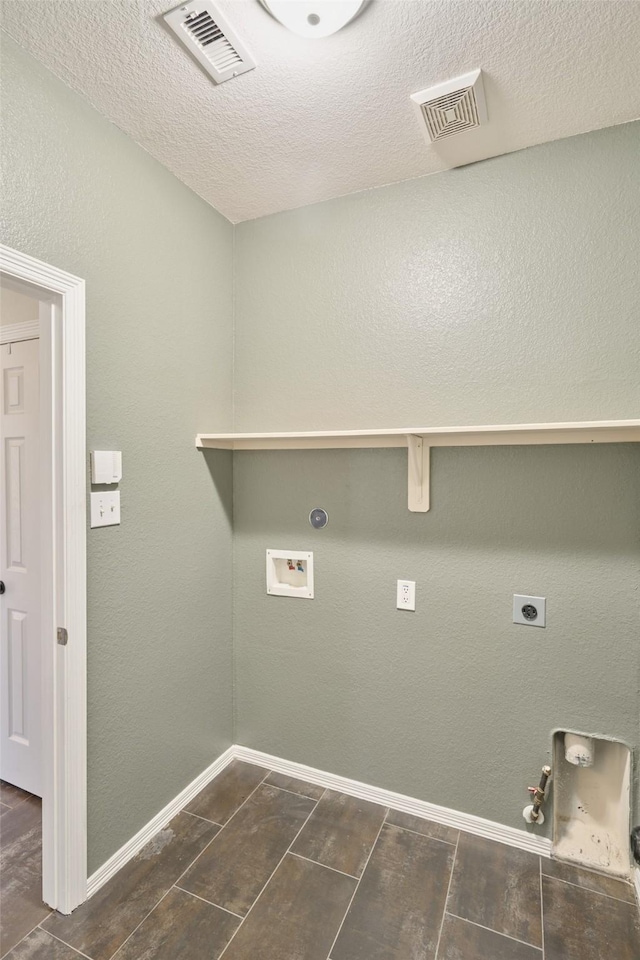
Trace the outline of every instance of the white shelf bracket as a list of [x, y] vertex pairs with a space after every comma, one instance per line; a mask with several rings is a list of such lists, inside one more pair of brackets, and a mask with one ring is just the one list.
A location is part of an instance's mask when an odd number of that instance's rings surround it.
[[430, 508], [430, 447], [424, 443], [423, 438], [409, 433], [407, 437], [408, 457], [408, 509], [413, 512], [427, 512]]

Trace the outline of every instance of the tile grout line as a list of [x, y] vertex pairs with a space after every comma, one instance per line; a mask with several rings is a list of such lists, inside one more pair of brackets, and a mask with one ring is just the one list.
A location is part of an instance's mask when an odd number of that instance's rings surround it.
[[423, 837], [430, 840], [447, 844], [450, 846], [455, 846], [456, 842], [444, 840], [440, 838], [434, 837], [427, 834], [420, 833], [419, 831], [412, 830], [409, 828], [403, 827], [393, 823], [387, 819], [385, 819], [385, 823], [391, 827], [395, 828], [414, 835]]
[[[234, 812], [224, 825], [216, 833], [201, 851], [158, 900], [154, 905], [109, 958], [109, 960], [113, 960], [131, 938], [142, 925], [146, 921], [174, 887], [177, 885], [184, 875], [215, 839], [248, 801], [262, 784], [271, 771], [267, 770], [263, 778]], [[218, 825], [211, 821], [207, 820], [197, 815], [191, 815], [197, 818], [213, 825]], [[189, 811], [184, 810], [179, 813], [185, 812]], [[68, 945], [74, 949], [71, 944]], [[183, 891], [187, 893], [190, 891]]]
[[[224, 824], [220, 828], [206, 845], [190, 863], [174, 882], [173, 886], [178, 885], [185, 875], [197, 861], [205, 852], [214, 840], [218, 837], [234, 818], [241, 809], [245, 806], [272, 771], [266, 771], [265, 776], [255, 787]], [[213, 821], [205, 821], [213, 824]], [[206, 818], [200, 818], [198, 819], [206, 820]]]
[[200, 816], [185, 809], [179, 812], [183, 812], [192, 817], [199, 819], [217, 826], [221, 829], [224, 825], [210, 819]]
[[552, 856], [541, 858], [544, 862], [542, 871], [543, 875], [555, 880], [556, 878], [553, 874], [545, 873], [544, 864], [546, 862], [560, 866], [565, 866], [580, 873], [605, 879], [610, 879], [633, 888], [633, 881], [628, 878], [624, 878], [601, 869], [600, 870], [592, 866], [583, 865], [577, 861], [561, 859]]
[[357, 880], [353, 893], [350, 899], [343, 917], [333, 941], [327, 956], [327, 960], [331, 960], [331, 954], [335, 946], [345, 922], [365, 873], [378, 842], [382, 830], [386, 823], [386, 819], [389, 813], [389, 809], [387, 806], [386, 811], [379, 829], [363, 868], [360, 876]]
[[74, 952], [78, 954], [78, 956], [86, 958], [86, 960], [94, 960], [90, 956], [77, 948], [68, 943], [58, 936], [54, 934], [42, 927], [40, 927], [43, 931], [57, 941], [67, 946]]
[[172, 888], [171, 886], [169, 888], [147, 914], [143, 918], [120, 945], [110, 957], [109, 960], [113, 960], [134, 935], [137, 931], [151, 915], [155, 910], [169, 894]]
[[540, 907], [541, 929], [541, 938], [542, 960], [545, 958], [545, 948], [544, 925], [544, 914], [543, 891], [542, 859], [539, 857], [539, 873], [540, 895]]
[[5, 953], [0, 956], [0, 960], [5, 960], [8, 956], [10, 952], [25, 941], [36, 929], [40, 928], [42, 922], [47, 918], [45, 917], [40, 921], [30, 930], [16, 943], [9, 947]]
[[173, 888], [187, 895], [195, 898], [229, 914], [241, 920], [245, 919], [239, 914], [237, 914], [203, 897], [174, 884]]
[[315, 811], [320, 801], [327, 791], [324, 790], [322, 796], [316, 801], [312, 801], [314, 804], [308, 815], [295, 835], [287, 849], [259, 893], [229, 941], [218, 957], [218, 960], [222, 960], [221, 959], [243, 926], [266, 889], [285, 859], [291, 848]]
[[311, 800], [317, 803], [317, 799], [306, 794], [301, 793], [297, 791], [290, 790], [286, 788], [270, 783], [267, 783], [266, 785], [282, 791]]
[[355, 876], [339, 870], [321, 862], [294, 852], [295, 851], [289, 851], [291, 855], [324, 868], [341, 875], [357, 881], [359, 878]]
[[542, 948], [526, 941], [524, 941], [510, 935], [471, 920], [452, 913], [446, 910], [444, 914], [451, 917], [480, 928], [495, 934], [497, 936], [505, 938], [541, 952]]
[[16, 809], [26, 801], [35, 797], [35, 795], [31, 794], [25, 792], [25, 795], [21, 797], [14, 803], [8, 803], [5, 801], [0, 801], [0, 805], [7, 807], [7, 809]]
[[626, 900], [597, 890], [593, 890], [587, 887], [582, 886], [571, 881], [549, 875], [545, 873], [541, 869], [541, 878], [543, 875], [546, 879], [562, 883], [573, 886], [585, 892], [617, 901], [617, 902], [634, 904], [634, 900]]
[[452, 884], [453, 877], [456, 864], [458, 849], [460, 838], [460, 831], [459, 831], [456, 843], [447, 890], [441, 923], [434, 956], [434, 960], [438, 960], [438, 956], [445, 919], [447, 915], [447, 906]]

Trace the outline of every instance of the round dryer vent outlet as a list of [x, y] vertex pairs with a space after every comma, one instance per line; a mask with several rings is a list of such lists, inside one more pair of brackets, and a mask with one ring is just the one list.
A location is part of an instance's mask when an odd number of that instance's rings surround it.
[[314, 529], [321, 529], [327, 525], [328, 521], [328, 514], [323, 508], [313, 508], [309, 515], [309, 522]]

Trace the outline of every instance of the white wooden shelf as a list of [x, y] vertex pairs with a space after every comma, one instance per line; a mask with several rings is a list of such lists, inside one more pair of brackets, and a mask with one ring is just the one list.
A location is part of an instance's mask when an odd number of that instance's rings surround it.
[[429, 451], [432, 446], [508, 445], [640, 442], [640, 420], [627, 420], [444, 427], [419, 427], [370, 430], [266, 433], [237, 433], [197, 434], [195, 446], [201, 449], [253, 450], [335, 449], [404, 447], [408, 449], [408, 489], [409, 511], [426, 512], [429, 508]]

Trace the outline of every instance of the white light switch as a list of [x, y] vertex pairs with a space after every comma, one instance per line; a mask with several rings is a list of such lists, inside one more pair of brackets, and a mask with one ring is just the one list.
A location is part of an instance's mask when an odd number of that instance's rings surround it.
[[414, 581], [402, 580], [397, 580], [397, 608], [406, 610], [415, 611], [416, 607], [416, 584]]
[[105, 492], [92, 492], [90, 495], [90, 508], [91, 512], [90, 525], [92, 528], [120, 524], [120, 491], [107, 491]]

